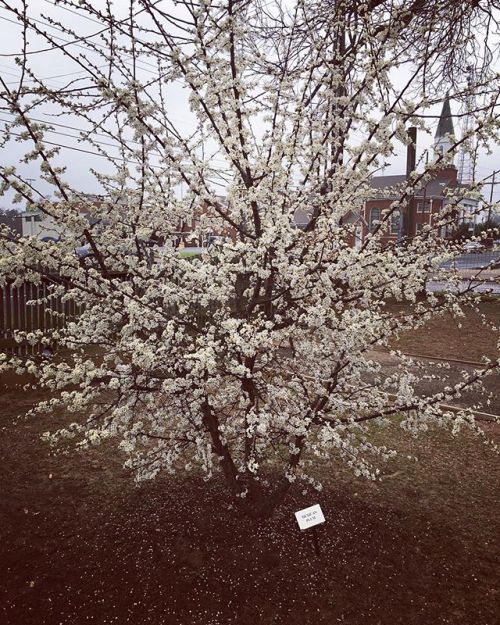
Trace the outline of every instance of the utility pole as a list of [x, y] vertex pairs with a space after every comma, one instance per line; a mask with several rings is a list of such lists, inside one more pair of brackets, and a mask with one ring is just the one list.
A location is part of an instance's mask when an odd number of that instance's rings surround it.
[[488, 216], [487, 221], [489, 222], [491, 219], [491, 206], [493, 202], [493, 194], [494, 186], [498, 184], [500, 184], [500, 180], [495, 182], [496, 174], [500, 173], [500, 169], [492, 172], [492, 174], [487, 178], [491, 177], [492, 178], [491, 182], [485, 182], [481, 184], [486, 185], [490, 185], [490, 197], [489, 201], [490, 205], [488, 209]]

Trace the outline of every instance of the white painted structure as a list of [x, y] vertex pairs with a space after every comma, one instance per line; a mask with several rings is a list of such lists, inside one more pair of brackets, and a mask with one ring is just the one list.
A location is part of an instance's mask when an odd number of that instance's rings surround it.
[[23, 237], [34, 236], [41, 240], [51, 240], [56, 241], [60, 239], [60, 228], [52, 218], [39, 210], [34, 210], [21, 213], [22, 227], [22, 233]]

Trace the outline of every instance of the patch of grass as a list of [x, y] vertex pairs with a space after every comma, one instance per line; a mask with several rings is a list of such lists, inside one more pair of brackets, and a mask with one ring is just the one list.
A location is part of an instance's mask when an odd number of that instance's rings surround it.
[[185, 251], [179, 251], [179, 256], [182, 258], [186, 258], [201, 257], [201, 252]]

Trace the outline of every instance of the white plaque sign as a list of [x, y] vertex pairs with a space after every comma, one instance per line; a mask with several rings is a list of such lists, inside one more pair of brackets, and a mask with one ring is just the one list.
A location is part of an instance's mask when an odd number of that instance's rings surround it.
[[323, 513], [319, 504], [314, 505], [296, 512], [295, 513], [296, 518], [300, 529], [303, 530], [325, 522], [325, 519]]

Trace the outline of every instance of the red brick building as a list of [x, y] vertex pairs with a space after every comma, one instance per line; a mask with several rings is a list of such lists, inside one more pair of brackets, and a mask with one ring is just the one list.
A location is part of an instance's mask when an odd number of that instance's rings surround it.
[[[424, 186], [418, 188], [415, 194], [410, 198], [403, 210], [396, 210], [392, 215], [385, 239], [395, 241], [403, 237], [412, 237], [418, 234], [426, 224], [432, 225], [434, 216], [441, 212], [447, 200], [446, 190], [462, 187], [457, 178], [458, 173], [456, 167], [447, 167], [437, 173], [436, 177]], [[362, 235], [364, 239], [368, 233], [373, 230], [376, 221], [381, 220], [384, 209], [389, 209], [393, 203], [401, 197], [402, 191], [406, 185], [406, 176], [401, 175], [375, 177], [370, 181], [374, 192], [373, 196], [365, 202], [362, 223]], [[468, 210], [476, 208], [478, 201], [470, 200], [461, 200], [459, 210], [456, 215], [457, 224], [464, 219], [464, 215]], [[449, 229], [440, 233], [444, 237], [449, 236]]]
[[[402, 205], [401, 210], [394, 210], [381, 241], [388, 244], [401, 239], [418, 235], [427, 224], [432, 225], [435, 216], [441, 213], [445, 204], [450, 201], [447, 192], [467, 187], [459, 181], [458, 171], [453, 163], [440, 169], [427, 184], [418, 186], [412, 196]], [[415, 145], [408, 150], [407, 174], [382, 176], [374, 176], [370, 181], [372, 195], [366, 200], [360, 213], [351, 210], [342, 220], [342, 224], [350, 226], [347, 242], [354, 247], [360, 247], [368, 234], [383, 217], [384, 211], [390, 209], [392, 204], [401, 199], [407, 185], [408, 173], [415, 169]], [[236, 240], [237, 232], [212, 208], [206, 205], [193, 211], [192, 219], [180, 225], [176, 245], [204, 248], [211, 242], [218, 240]], [[449, 98], [447, 97], [443, 104], [434, 141], [434, 152], [436, 156], [448, 152], [455, 142], [455, 136]], [[455, 226], [467, 220], [466, 214], [477, 207], [477, 200], [462, 199], [454, 212]], [[311, 219], [311, 211], [299, 209], [294, 213], [294, 223], [297, 228], [304, 229]], [[441, 229], [440, 235], [444, 238], [450, 236], [454, 226]], [[224, 208], [227, 202], [225, 198], [219, 197], [220, 205]]]
[[[448, 201], [447, 192], [467, 187], [458, 180], [458, 171], [453, 163], [438, 171], [430, 182], [416, 188], [414, 195], [407, 200], [407, 204], [400, 210], [394, 211], [383, 240], [387, 242], [396, 241], [404, 237], [412, 237], [418, 234], [426, 224], [432, 225], [434, 217], [440, 212]], [[382, 218], [384, 209], [389, 209], [393, 203], [401, 198], [407, 183], [407, 175], [374, 176], [370, 182], [374, 195], [366, 201], [359, 221], [362, 241], [374, 229], [376, 222]], [[435, 136], [434, 151], [436, 155], [449, 151], [453, 144], [455, 135], [449, 99], [448, 96], [444, 102]], [[456, 225], [467, 221], [467, 213], [477, 207], [477, 200], [462, 199], [455, 213]], [[450, 236], [451, 228], [442, 229], [440, 234], [444, 237]]]

